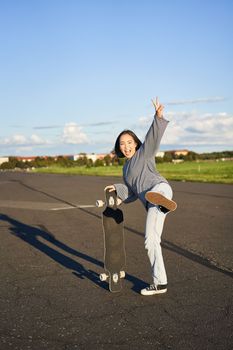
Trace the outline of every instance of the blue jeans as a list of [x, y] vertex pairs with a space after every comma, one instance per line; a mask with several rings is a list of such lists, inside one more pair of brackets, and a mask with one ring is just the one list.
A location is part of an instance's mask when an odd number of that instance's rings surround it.
[[[146, 222], [145, 235], [145, 247], [147, 250], [148, 255], [152, 270], [153, 283], [156, 285], [161, 284], [167, 284], [167, 277], [162, 253], [161, 244], [161, 237], [163, 229], [165, 218], [167, 214], [163, 213], [158, 206], [148, 203], [148, 210]], [[172, 199], [173, 192], [169, 184], [165, 183], [160, 183], [154, 187], [149, 191], [158, 192], [162, 194], [169, 199]]]

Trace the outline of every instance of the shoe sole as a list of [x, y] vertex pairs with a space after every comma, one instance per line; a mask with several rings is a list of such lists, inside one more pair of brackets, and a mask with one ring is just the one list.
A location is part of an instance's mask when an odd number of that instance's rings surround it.
[[154, 295], [163, 294], [167, 292], [167, 289], [163, 289], [163, 290], [150, 291], [146, 291], [144, 295], [144, 293], [145, 292], [141, 291], [141, 295], [146, 296], [150, 296]]
[[159, 205], [166, 208], [167, 210], [172, 211], [176, 210], [177, 206], [176, 202], [175, 202], [172, 200], [170, 200], [161, 194], [156, 192], [147, 192], [145, 196], [146, 200], [151, 203], [155, 205]]

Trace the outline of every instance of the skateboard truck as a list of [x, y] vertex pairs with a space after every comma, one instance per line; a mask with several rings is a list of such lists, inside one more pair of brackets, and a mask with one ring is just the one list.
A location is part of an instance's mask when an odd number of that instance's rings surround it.
[[[99, 277], [101, 281], [105, 281], [110, 277], [109, 275], [105, 273], [101, 273]], [[112, 278], [115, 283], [119, 282], [118, 281], [118, 273], [116, 273], [112, 275]], [[125, 271], [120, 271], [120, 278], [125, 278]]]
[[[108, 206], [110, 207], [114, 207], [115, 205], [118, 206], [121, 204], [121, 200], [117, 198], [115, 202], [115, 198], [112, 196], [111, 195], [108, 202]], [[104, 206], [105, 205], [107, 204], [102, 200], [97, 200], [96, 203], [96, 207], [100, 208]]]

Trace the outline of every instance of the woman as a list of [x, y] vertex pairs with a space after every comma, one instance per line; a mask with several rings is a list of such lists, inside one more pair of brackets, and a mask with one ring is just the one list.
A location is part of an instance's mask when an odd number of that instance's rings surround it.
[[116, 141], [115, 146], [115, 152], [118, 157], [125, 157], [127, 160], [123, 168], [123, 177], [125, 184], [116, 184], [105, 187], [105, 190], [116, 191], [120, 202], [128, 203], [140, 199], [147, 211], [146, 227], [145, 232], [145, 244], [152, 269], [152, 273], [153, 283], [146, 288], [141, 290], [141, 295], [153, 295], [167, 292], [167, 277], [162, 254], [161, 245], [161, 237], [165, 218], [167, 213], [175, 210], [177, 206], [175, 202], [171, 200], [173, 193], [171, 188], [166, 179], [159, 174], [155, 167], [155, 156], [160, 144], [161, 139], [168, 124], [167, 120], [163, 118], [163, 112], [164, 106], [159, 103], [158, 98], [155, 101], [151, 100], [155, 108], [155, 115], [152, 123], [147, 133], [143, 145], [132, 131], [128, 130], [121, 132]]

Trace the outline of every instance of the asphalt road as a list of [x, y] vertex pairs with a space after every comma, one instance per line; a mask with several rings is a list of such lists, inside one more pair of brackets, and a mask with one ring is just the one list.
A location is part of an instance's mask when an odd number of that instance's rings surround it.
[[107, 283], [99, 281], [98, 275], [103, 271], [103, 239], [100, 209], [88, 206], [95, 204], [96, 199], [103, 199], [103, 189], [105, 185], [121, 181], [121, 179], [97, 177], [34, 174], [7, 172], [0, 172], [0, 228], [1, 236], [0, 253], [1, 259], [0, 310], [1, 314], [0, 333], [1, 337], [0, 350], [32, 349], [37, 350], [112, 349], [205, 350], [229, 350], [233, 348], [233, 221], [233, 186], [227, 185], [175, 182], [171, 182], [174, 192], [174, 198], [178, 203], [177, 211], [167, 216], [164, 228], [162, 246], [168, 277], [168, 293], [158, 296], [142, 297], [139, 290], [151, 281], [149, 262], [144, 247], [144, 237], [145, 211], [139, 202], [123, 206], [125, 218], [125, 231], [127, 258], [127, 273], [122, 292], [115, 294], [109, 292]]

